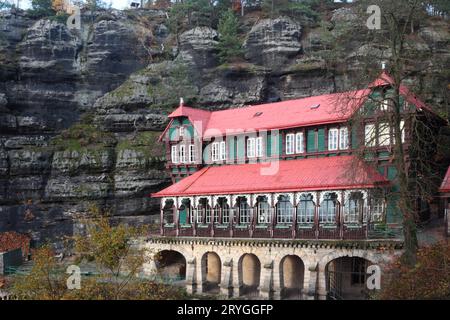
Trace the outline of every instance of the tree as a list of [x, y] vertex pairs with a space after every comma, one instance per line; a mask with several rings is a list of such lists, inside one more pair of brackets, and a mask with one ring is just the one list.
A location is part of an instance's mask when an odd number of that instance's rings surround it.
[[389, 279], [382, 287], [381, 292], [374, 297], [385, 300], [402, 299], [412, 299], [416, 300], [420, 299], [450, 299], [450, 243], [441, 242], [433, 245], [419, 249], [417, 256], [417, 262], [412, 268], [408, 265], [405, 265], [399, 258], [390, 265], [385, 273]]
[[15, 296], [19, 299], [48, 300], [58, 300], [62, 299], [66, 291], [65, 282], [64, 271], [57, 263], [54, 252], [50, 245], [44, 245], [44, 246], [33, 251], [33, 258], [34, 264], [30, 273], [24, 276], [18, 276], [14, 279], [11, 290]]
[[[22, 276], [16, 276], [12, 285], [12, 293], [20, 299], [48, 299], [55, 300], [64, 299], [95, 300], [134, 299], [177, 299], [186, 297], [185, 292], [178, 288], [162, 284], [149, 280], [143, 280], [139, 275], [142, 265], [151, 259], [151, 253], [138, 245], [138, 240], [146, 234], [146, 227], [132, 227], [122, 224], [115, 226], [111, 225], [109, 213], [101, 212], [97, 207], [91, 207], [91, 217], [79, 220], [86, 226], [86, 234], [74, 237], [69, 240], [73, 241], [76, 257], [75, 263], [82, 269], [86, 262], [94, 263], [96, 268], [93, 275], [82, 278], [80, 290], [67, 290], [67, 284], [66, 265], [58, 261], [51, 246], [46, 245], [34, 251], [33, 256], [34, 264], [30, 273]], [[70, 264], [74, 264], [73, 260]]]
[[39, 17], [43, 17], [54, 16], [56, 12], [55, 11], [52, 7], [52, 0], [32, 0], [31, 3], [32, 8], [31, 11], [33, 15]]
[[219, 22], [218, 30], [219, 34], [219, 41], [217, 47], [219, 51], [219, 57], [222, 62], [230, 62], [235, 59], [241, 57], [243, 53], [242, 45], [240, 40], [238, 37], [238, 28], [239, 22], [233, 11], [230, 8], [221, 18]]
[[[430, 199], [436, 192], [440, 176], [441, 165], [436, 155], [439, 143], [436, 137], [442, 122], [430, 113], [412, 113], [407, 120], [408, 129], [414, 136], [413, 141], [408, 141], [409, 159], [404, 149], [408, 146], [402, 137], [404, 123], [402, 119], [409, 105], [404, 99], [405, 94], [404, 85], [406, 80], [439, 65], [432, 52], [422, 49], [417, 43], [416, 29], [425, 16], [423, 1], [412, 0], [389, 1], [385, 0], [368, 1], [360, 1], [342, 22], [336, 21], [330, 27], [333, 38], [335, 66], [342, 66], [344, 60], [353, 67], [338, 71], [347, 74], [351, 73], [356, 83], [367, 83], [380, 75], [380, 66], [384, 61], [387, 71], [383, 76], [386, 86], [368, 97], [370, 105], [378, 107], [385, 106], [382, 117], [377, 118], [378, 132], [386, 132], [390, 139], [391, 153], [396, 175], [396, 187], [389, 196], [394, 200], [402, 218], [404, 245], [404, 253], [402, 258], [407, 265], [414, 266], [418, 244], [416, 233], [420, 210], [418, 199]], [[369, 16], [366, 11], [369, 5], [377, 5], [381, 10], [381, 29], [370, 30], [365, 27]], [[354, 127], [362, 127], [366, 109], [359, 113], [352, 119]], [[360, 156], [366, 159], [373, 155], [365, 147], [373, 142], [368, 142], [362, 146]], [[341, 101], [343, 106], [348, 109], [351, 105], [352, 97], [342, 97], [348, 101]], [[350, 56], [349, 51], [361, 42], [368, 44], [360, 48]], [[374, 133], [373, 140], [377, 138]]]

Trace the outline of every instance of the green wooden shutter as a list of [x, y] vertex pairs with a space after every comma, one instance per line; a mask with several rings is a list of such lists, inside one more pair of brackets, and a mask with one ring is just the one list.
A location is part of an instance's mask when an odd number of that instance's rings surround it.
[[317, 150], [320, 151], [324, 151], [325, 149], [325, 132], [324, 128], [320, 128], [319, 130], [318, 128], [318, 138], [317, 142], [318, 142]]
[[315, 137], [316, 135], [315, 130], [308, 130], [307, 133], [307, 152], [312, 152], [316, 151], [316, 146], [315, 141], [316, 143]]

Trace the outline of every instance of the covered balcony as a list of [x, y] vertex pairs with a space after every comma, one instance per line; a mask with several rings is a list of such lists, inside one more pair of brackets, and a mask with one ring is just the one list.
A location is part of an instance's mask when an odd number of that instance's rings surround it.
[[160, 232], [162, 236], [246, 238], [281, 238], [304, 239], [367, 239], [369, 230], [377, 224], [383, 223], [385, 218], [385, 202], [382, 190], [328, 190], [326, 191], [279, 193], [223, 195], [183, 197], [166, 197], [161, 199], [161, 221]]
[[278, 161], [277, 165], [264, 163], [219, 166], [207, 167], [171, 186], [153, 195], [161, 198], [161, 218], [160, 233], [164, 236], [203, 237], [321, 239], [366, 239], [374, 225], [385, 223], [385, 195], [389, 182], [375, 170], [352, 156], [333, 157]]

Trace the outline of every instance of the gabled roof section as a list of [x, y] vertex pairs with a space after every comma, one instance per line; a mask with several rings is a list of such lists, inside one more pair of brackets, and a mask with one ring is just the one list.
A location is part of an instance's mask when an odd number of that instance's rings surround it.
[[[408, 87], [404, 85], [400, 85], [400, 94], [410, 103], [416, 106], [420, 110], [424, 109], [440, 117], [440, 116], [435, 113], [433, 109], [428, 106], [418, 97], [414, 93], [410, 91]], [[393, 79], [387, 72], [383, 71], [377, 79], [368, 86], [368, 87], [372, 89], [376, 87], [391, 85], [394, 83]]]
[[373, 168], [368, 166], [354, 156], [337, 156], [333, 157], [311, 158], [296, 160], [283, 160], [278, 162], [279, 166], [273, 175], [268, 175], [270, 165], [275, 163], [235, 164], [237, 165], [211, 166], [205, 168], [161, 191], [151, 195], [155, 197], [184, 196], [218, 194], [230, 194], [276, 192], [353, 189], [358, 188], [373, 188], [390, 182], [386, 179]]
[[443, 180], [441, 185], [439, 189], [440, 192], [450, 192], [450, 165]]

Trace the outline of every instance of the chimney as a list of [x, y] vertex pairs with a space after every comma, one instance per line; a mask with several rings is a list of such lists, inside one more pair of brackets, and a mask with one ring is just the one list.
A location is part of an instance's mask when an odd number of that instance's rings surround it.
[[386, 63], [387, 62], [383, 61], [381, 63], [381, 69], [384, 70], [386, 69]]
[[184, 104], [184, 100], [181, 96], [180, 98], [180, 102], [179, 106], [182, 107]]

